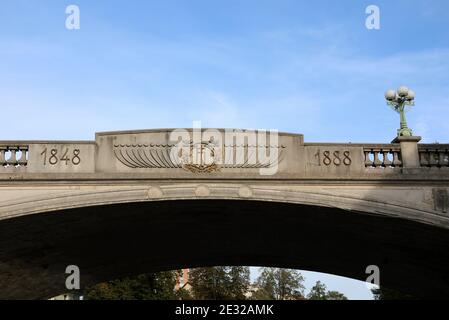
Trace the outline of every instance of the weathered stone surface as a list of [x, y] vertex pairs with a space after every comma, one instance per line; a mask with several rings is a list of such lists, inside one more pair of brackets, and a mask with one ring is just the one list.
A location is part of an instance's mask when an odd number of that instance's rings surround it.
[[433, 194], [434, 206], [435, 210], [440, 212], [444, 215], [449, 216], [448, 211], [449, 213], [449, 194], [448, 189], [441, 188], [439, 189], [433, 189]]
[[394, 138], [393, 143], [400, 143], [401, 147], [401, 151], [403, 160], [403, 166], [406, 168], [416, 168], [420, 167], [420, 162], [417, 143], [421, 140], [421, 137], [416, 137], [412, 136], [410, 137], [404, 136]]

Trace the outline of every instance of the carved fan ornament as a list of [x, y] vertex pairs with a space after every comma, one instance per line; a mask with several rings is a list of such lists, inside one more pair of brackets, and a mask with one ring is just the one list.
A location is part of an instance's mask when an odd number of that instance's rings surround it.
[[[201, 142], [196, 144], [191, 141], [185, 146], [184, 151], [187, 149], [191, 150], [185, 154], [182, 153], [183, 149], [177, 150], [177, 144], [114, 144], [113, 151], [116, 158], [124, 165], [130, 168], [173, 169], [180, 168], [195, 173], [208, 173], [219, 172], [223, 168], [270, 168], [273, 164], [269, 159], [259, 160], [257, 154], [257, 146], [249, 145], [244, 145], [240, 146], [245, 152], [246, 156], [244, 162], [236, 165], [233, 160], [236, 152], [236, 145], [225, 145], [221, 148], [210, 141]], [[274, 152], [278, 152], [277, 160], [281, 161], [282, 150], [285, 146], [260, 146]]]

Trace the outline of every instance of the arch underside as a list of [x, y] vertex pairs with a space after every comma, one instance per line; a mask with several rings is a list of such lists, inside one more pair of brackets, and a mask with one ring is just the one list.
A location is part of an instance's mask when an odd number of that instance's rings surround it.
[[319, 184], [315, 185], [275, 184], [210, 183], [204, 184], [195, 182], [191, 183], [182, 182], [151, 186], [145, 185], [103, 185], [75, 184], [71, 186], [54, 184], [48, 185], [44, 184], [4, 188], [0, 188], [0, 220], [34, 214], [93, 206], [154, 201], [203, 200], [245, 200], [295, 204], [336, 208], [410, 220], [449, 229], [449, 215], [434, 211], [433, 194], [433, 188], [428, 186], [376, 185], [369, 186], [353, 184]]
[[96, 204], [78, 208], [53, 210], [45, 213], [22, 215], [0, 220], [0, 298], [46, 298], [65, 292], [65, 269], [68, 264], [80, 266], [82, 286], [139, 273], [200, 266], [227, 265], [273, 266], [294, 268], [329, 273], [362, 280], [366, 279], [366, 266], [376, 265], [380, 268], [382, 285], [421, 297], [449, 297], [449, 231], [445, 228], [392, 215], [377, 215], [372, 212], [350, 211], [335, 207], [273, 201], [208, 199], [197, 200], [139, 201], [102, 205]]

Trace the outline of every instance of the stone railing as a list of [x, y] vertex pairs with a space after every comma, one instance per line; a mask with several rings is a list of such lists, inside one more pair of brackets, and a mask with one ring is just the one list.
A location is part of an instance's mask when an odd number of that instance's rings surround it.
[[15, 144], [11, 145], [0, 145], [0, 165], [3, 167], [26, 167], [28, 163], [28, 155], [29, 149], [28, 145], [22, 145]]
[[364, 146], [363, 150], [364, 154], [365, 167], [370, 168], [393, 168], [402, 167], [401, 153], [400, 146], [392, 144], [385, 145], [380, 145]]
[[[174, 145], [172, 141], [167, 140], [172, 129], [101, 133], [93, 141], [0, 141], [0, 180], [23, 179], [43, 179], [49, 177], [57, 179], [83, 179], [93, 174], [97, 177], [122, 179], [132, 177], [137, 179], [212, 178], [246, 178], [263, 179], [268, 178], [261, 174], [261, 169], [270, 169], [262, 159], [268, 159], [275, 169], [271, 175], [284, 179], [322, 178], [331, 179], [350, 178], [360, 176], [378, 179], [382, 177], [392, 178], [404, 175], [430, 174], [439, 177], [443, 175], [449, 176], [449, 144], [418, 144], [419, 137], [411, 137], [387, 144], [337, 143], [304, 143], [303, 136], [298, 134], [280, 133], [274, 148], [278, 151], [275, 158], [271, 156], [257, 154], [256, 161], [252, 161], [256, 156], [252, 145], [243, 148], [241, 159], [236, 156], [237, 140], [230, 144], [205, 142], [201, 142], [200, 153], [195, 154], [200, 160], [212, 158], [212, 162], [207, 164], [192, 162], [193, 153], [180, 159], [181, 163], [173, 162], [170, 147]], [[192, 145], [188, 145], [188, 150], [192, 151]]]
[[439, 168], [444, 167], [449, 167], [449, 145], [445, 144], [444, 145], [434, 144], [420, 144], [418, 146], [419, 158], [421, 167], [435, 167]]
[[95, 146], [95, 142], [89, 141], [0, 141], [0, 173], [9, 174], [21, 174], [57, 173], [65, 173], [94, 172]]

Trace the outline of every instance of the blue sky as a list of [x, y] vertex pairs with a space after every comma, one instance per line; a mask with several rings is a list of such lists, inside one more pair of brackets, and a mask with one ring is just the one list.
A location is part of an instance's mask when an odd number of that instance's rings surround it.
[[[16, 139], [93, 139], [95, 131], [171, 127], [191, 127], [194, 120], [201, 120], [203, 127], [273, 128], [282, 131], [303, 133], [307, 142], [389, 142], [394, 138], [399, 118], [384, 102], [384, 90], [405, 84], [417, 91], [416, 106], [408, 115], [409, 125], [426, 142], [449, 142], [449, 2], [445, 0], [334, 1], [264, 0], [115, 1], [1, 0], [0, 5], [0, 105], [3, 117], [1, 140]], [[372, 4], [380, 6], [381, 30], [368, 30], [365, 26], [365, 8]], [[81, 13], [81, 30], [67, 30], [65, 8], [71, 4], [79, 5]]]
[[[284, 131], [304, 133], [306, 141], [375, 142], [388, 142], [394, 137], [399, 117], [384, 104], [383, 94], [386, 89], [405, 84], [417, 91], [417, 105], [408, 116], [410, 126], [427, 141], [448, 141], [449, 73], [449, 3], [445, 1], [343, 1], [262, 1], [258, 0], [196, 1], [82, 1], [2, 0], [0, 10], [0, 103], [3, 110], [15, 110], [28, 115], [24, 123], [6, 124], [1, 139], [92, 139], [95, 131], [166, 127], [191, 127], [194, 119], [209, 127], [275, 128]], [[65, 7], [76, 3], [81, 9], [81, 30], [65, 29]], [[381, 30], [365, 29], [365, 8], [370, 4], [379, 5], [381, 12]]]

